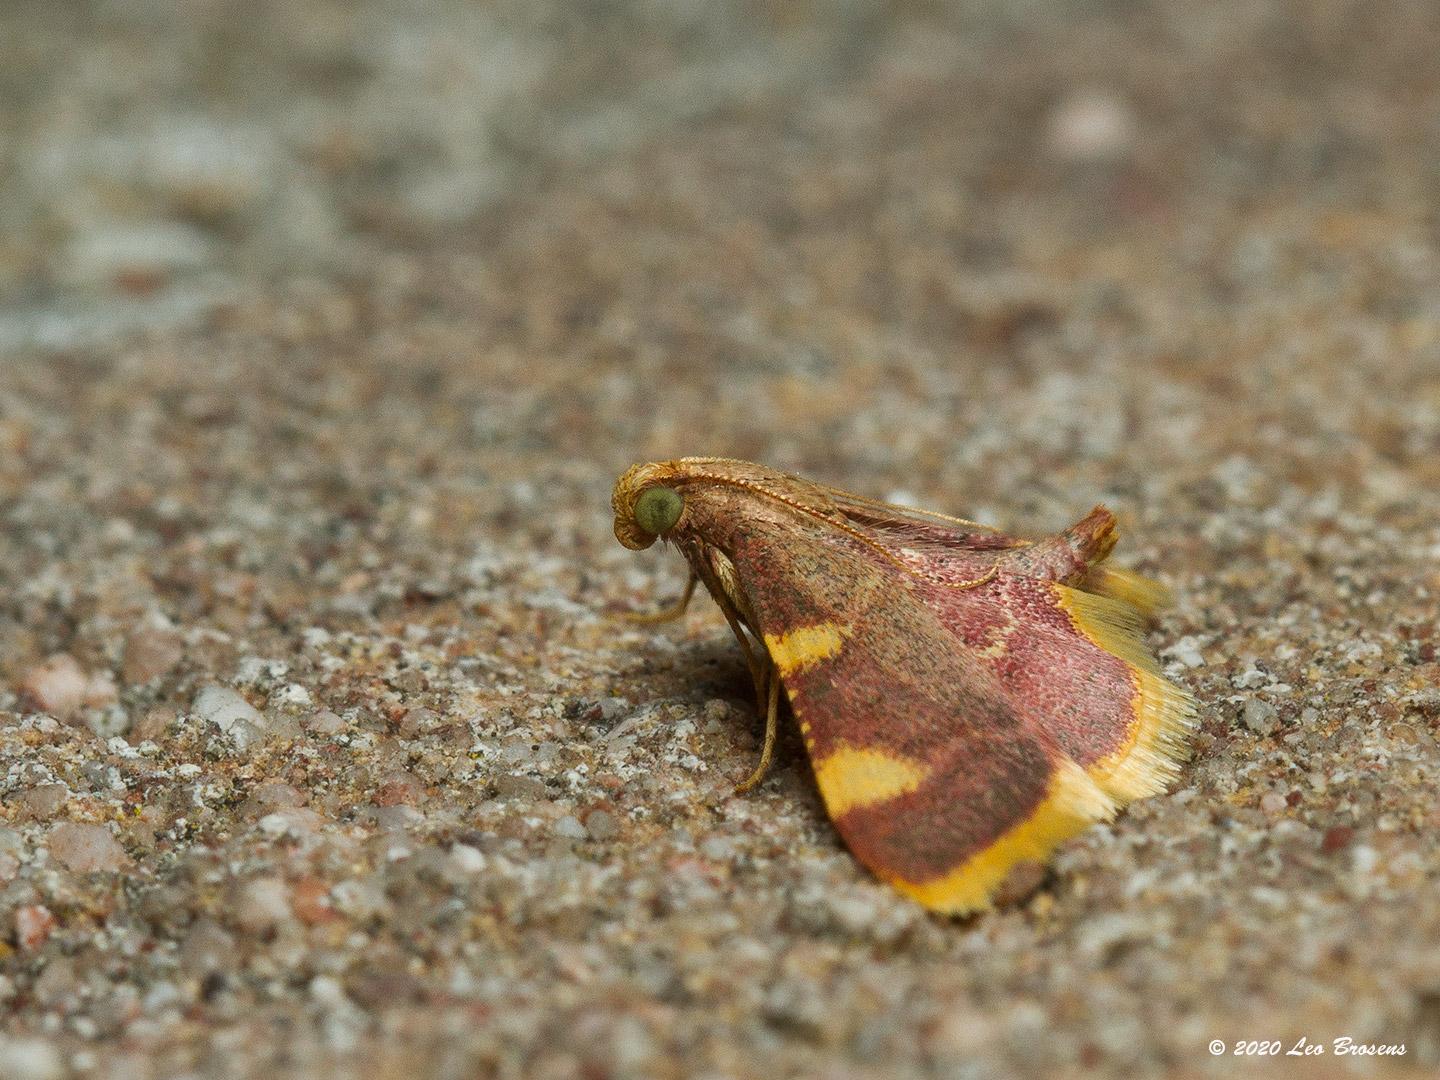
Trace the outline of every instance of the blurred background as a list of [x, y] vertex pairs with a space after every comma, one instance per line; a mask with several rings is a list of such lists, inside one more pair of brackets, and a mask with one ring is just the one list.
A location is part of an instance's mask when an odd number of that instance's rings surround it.
[[[6, 0], [0, 17], [0, 1078], [221, 1077], [1235, 1075], [1239, 1061], [1207, 1045], [1262, 1038], [1406, 1045], [1404, 1059], [1320, 1060], [1336, 1076], [1440, 1064], [1440, 749], [1440, 221], [1440, 8], [1429, 0], [854, 0], [614, 2]], [[1083, 836], [997, 913], [959, 924], [929, 918], [864, 874], [834, 838], [796, 743], [754, 796], [729, 794], [753, 764], [757, 727], [742, 662], [709, 603], [663, 631], [617, 624], [616, 610], [657, 605], [684, 582], [673, 556], [622, 551], [610, 535], [609, 485], [631, 462], [688, 454], [743, 456], [855, 490], [1043, 534], [1104, 501], [1122, 516], [1121, 560], [1167, 581], [1179, 599], [1152, 638], [1168, 671], [1204, 703], [1196, 759], [1178, 790]]]

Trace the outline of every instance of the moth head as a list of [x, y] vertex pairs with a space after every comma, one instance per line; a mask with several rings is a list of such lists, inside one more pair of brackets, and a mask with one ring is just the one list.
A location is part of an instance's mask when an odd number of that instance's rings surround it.
[[640, 550], [650, 547], [657, 538], [669, 533], [679, 521], [684, 511], [684, 499], [677, 485], [666, 483], [668, 477], [655, 465], [632, 468], [617, 482], [612, 500], [615, 515], [614, 528], [617, 539], [629, 549]]

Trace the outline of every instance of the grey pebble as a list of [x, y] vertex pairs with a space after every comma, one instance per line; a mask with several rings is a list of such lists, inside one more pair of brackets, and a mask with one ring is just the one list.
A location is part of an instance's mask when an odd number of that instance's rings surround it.
[[336, 713], [330, 710], [320, 710], [309, 717], [302, 725], [310, 732], [323, 735], [335, 734], [346, 729], [347, 724], [344, 719]]
[[131, 730], [131, 717], [125, 708], [116, 702], [102, 708], [90, 709], [85, 712], [85, 724], [100, 738], [105, 740], [126, 735]]
[[584, 827], [592, 839], [603, 841], [615, 838], [619, 831], [619, 822], [615, 815], [605, 810], [595, 810], [585, 817]]
[[573, 815], [565, 815], [554, 823], [553, 830], [557, 836], [569, 839], [584, 839], [589, 835], [584, 825]]
[[496, 793], [499, 798], [507, 798], [527, 800], [535, 800], [545, 798], [548, 793], [545, 784], [539, 779], [521, 774], [508, 774], [497, 778], [495, 782]]
[[607, 723], [613, 723], [622, 717], [631, 707], [630, 702], [624, 698], [616, 697], [605, 697], [598, 702], [601, 718]]
[[1268, 735], [1274, 732], [1278, 724], [1277, 712], [1274, 706], [1258, 698], [1252, 698], [1246, 701], [1242, 711], [1242, 721], [1247, 728], [1260, 735]]

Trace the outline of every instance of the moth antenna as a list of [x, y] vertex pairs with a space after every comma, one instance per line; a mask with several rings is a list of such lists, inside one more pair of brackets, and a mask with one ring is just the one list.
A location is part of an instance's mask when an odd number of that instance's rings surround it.
[[932, 518], [955, 524], [977, 528], [987, 532], [999, 534], [1002, 530], [995, 526], [980, 522], [922, 508], [887, 502], [862, 496], [839, 488], [826, 488], [830, 491], [862, 505], [879, 510], [897, 510]]
[[959, 590], [966, 590], [984, 585], [995, 579], [998, 575], [999, 569], [998, 565], [993, 565], [987, 572], [979, 577], [959, 582], [946, 583], [948, 587]]

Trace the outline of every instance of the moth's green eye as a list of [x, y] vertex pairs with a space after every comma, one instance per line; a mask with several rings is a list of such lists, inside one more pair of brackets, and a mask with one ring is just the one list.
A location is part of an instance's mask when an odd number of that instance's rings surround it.
[[662, 486], [654, 486], [643, 491], [636, 500], [634, 506], [634, 517], [637, 525], [644, 531], [653, 535], [659, 535], [671, 529], [680, 518], [683, 508], [682, 496], [674, 489]]

